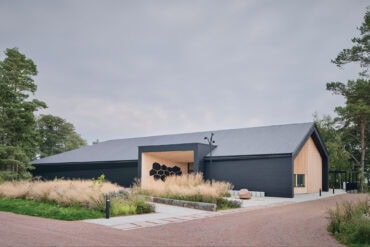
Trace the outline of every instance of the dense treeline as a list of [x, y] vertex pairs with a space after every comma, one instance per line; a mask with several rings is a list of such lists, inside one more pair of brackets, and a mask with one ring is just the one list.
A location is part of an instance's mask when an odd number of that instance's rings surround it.
[[29, 59], [17, 49], [6, 49], [4, 53], [5, 57], [0, 63], [0, 180], [7, 179], [27, 178], [32, 177], [28, 171], [31, 167], [29, 162], [38, 157], [42, 157], [70, 150], [87, 144], [75, 131], [73, 125], [58, 117], [47, 115], [36, 116], [37, 111], [41, 109], [47, 108], [46, 103], [35, 98], [34, 95], [37, 89], [36, 85], [33, 78], [38, 74], [37, 67], [31, 59]]

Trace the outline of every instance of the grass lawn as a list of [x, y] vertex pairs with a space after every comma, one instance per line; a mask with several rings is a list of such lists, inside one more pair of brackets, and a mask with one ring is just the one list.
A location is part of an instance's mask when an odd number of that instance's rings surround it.
[[0, 211], [4, 211], [33, 216], [56, 219], [73, 221], [71, 220], [77, 220], [97, 218], [103, 218], [105, 215], [105, 213], [100, 211], [87, 209], [85, 208], [74, 206], [76, 207], [65, 207], [50, 203], [31, 201], [33, 200], [19, 199], [0, 198]]

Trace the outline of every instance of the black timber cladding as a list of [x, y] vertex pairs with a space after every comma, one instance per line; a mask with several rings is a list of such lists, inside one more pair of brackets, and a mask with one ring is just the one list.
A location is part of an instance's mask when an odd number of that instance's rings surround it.
[[138, 165], [137, 161], [123, 161], [119, 162], [109, 162], [81, 163], [59, 164], [45, 165], [47, 164], [39, 165], [34, 165], [36, 170], [33, 170], [33, 176], [40, 176], [45, 179], [63, 178], [68, 179], [89, 179], [96, 178], [103, 174], [105, 175], [105, 179], [118, 184], [125, 187], [129, 187], [133, 185], [134, 179], [138, 177], [137, 169]]
[[259, 156], [255, 156], [212, 158], [212, 166], [210, 163], [210, 159], [205, 160], [204, 163], [205, 168], [204, 175], [206, 179], [212, 179], [220, 181], [227, 181], [233, 184], [235, 189], [239, 190], [240, 189], [245, 188], [252, 191], [264, 191], [266, 196], [291, 197], [294, 196], [292, 176], [293, 178], [293, 171], [292, 158], [291, 154], [285, 154], [281, 155]]

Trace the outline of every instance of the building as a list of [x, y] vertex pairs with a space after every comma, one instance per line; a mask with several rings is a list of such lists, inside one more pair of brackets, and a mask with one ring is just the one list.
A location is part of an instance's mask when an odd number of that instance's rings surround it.
[[[234, 189], [246, 188], [253, 191], [264, 191], [266, 196], [291, 197], [298, 193], [311, 193], [328, 190], [328, 155], [324, 144], [314, 123], [303, 123], [301, 124], [293, 124], [202, 132], [112, 140], [103, 142], [71, 151], [33, 161], [32, 163], [35, 167], [34, 175], [50, 179], [57, 177], [72, 178], [95, 178], [102, 174], [109, 180], [124, 186], [130, 186], [136, 178], [140, 178], [143, 186], [151, 179], [160, 179], [165, 180], [166, 176], [184, 174], [195, 172], [202, 172], [205, 179], [212, 179], [232, 182]], [[204, 139], [214, 133], [215, 144], [210, 145]]]

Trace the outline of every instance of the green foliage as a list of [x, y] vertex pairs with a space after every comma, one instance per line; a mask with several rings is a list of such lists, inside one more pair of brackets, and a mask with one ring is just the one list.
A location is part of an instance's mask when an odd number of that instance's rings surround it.
[[352, 145], [351, 155], [354, 159], [359, 149], [361, 153], [360, 164], [360, 174], [361, 190], [364, 190], [365, 168], [365, 164], [367, 144], [366, 140], [369, 136], [368, 126], [370, 121], [370, 99], [369, 95], [370, 89], [370, 84], [368, 70], [370, 58], [370, 7], [368, 7], [362, 25], [358, 28], [360, 32], [360, 36], [352, 39], [353, 47], [347, 49], [343, 49], [332, 62], [339, 67], [349, 63], [357, 63], [361, 65], [360, 79], [354, 80], [349, 80], [346, 84], [341, 82], [333, 82], [327, 83], [327, 90], [331, 91], [333, 94], [345, 96], [346, 102], [344, 107], [340, 106], [335, 109], [342, 121], [343, 126], [350, 128], [354, 126], [359, 130], [360, 138], [356, 141], [357, 145]]
[[111, 201], [111, 216], [128, 215], [137, 214], [141, 214], [154, 212], [154, 208], [151, 204], [147, 203], [144, 199], [135, 197], [131, 197], [127, 200], [125, 200], [117, 198], [113, 198]]
[[6, 49], [5, 53], [5, 57], [0, 63], [0, 160], [1, 166], [0, 170], [4, 170], [4, 167], [10, 167], [9, 171], [15, 174], [5, 173], [2, 174], [2, 179], [28, 177], [27, 169], [31, 167], [28, 166], [29, 161], [35, 158], [38, 150], [37, 142], [36, 122], [33, 112], [46, 107], [45, 103], [36, 99], [29, 99], [36, 91], [37, 87], [32, 78], [37, 75], [37, 69], [35, 64], [17, 49]]
[[0, 171], [0, 181], [5, 181], [22, 180], [30, 180], [32, 178], [32, 174], [29, 172], [23, 172], [19, 173], [10, 171]]
[[37, 131], [39, 135], [38, 143], [40, 148], [40, 156], [44, 157], [64, 152], [78, 148], [87, 144], [85, 140], [82, 139], [78, 133], [76, 133], [73, 124], [67, 122], [66, 120], [56, 116], [50, 115], [41, 115], [37, 120]]
[[335, 210], [329, 210], [329, 223], [327, 229], [330, 232], [342, 243], [347, 245], [368, 246], [370, 243], [370, 219], [368, 206], [367, 201], [361, 201], [353, 205], [351, 202], [346, 202], [341, 205], [337, 205]]
[[[351, 151], [356, 151], [361, 153], [360, 164], [360, 171], [361, 191], [364, 187], [365, 169], [366, 145], [365, 136], [368, 131], [366, 127], [370, 121], [370, 99], [369, 95], [370, 89], [370, 81], [363, 79], [359, 79], [355, 81], [350, 81], [346, 84], [339, 82], [333, 82], [327, 84], [327, 90], [331, 91], [335, 94], [343, 95], [346, 99], [346, 105], [342, 106], [336, 107], [335, 111], [337, 112], [344, 127], [350, 128], [355, 126], [359, 130], [360, 134], [360, 138], [355, 141], [354, 145], [352, 145], [355, 149]], [[355, 153], [356, 152], [352, 153], [352, 157], [355, 157]]]
[[234, 200], [230, 200], [223, 198], [217, 198], [216, 204], [217, 206], [217, 210], [222, 210], [236, 208], [240, 208], [241, 206], [241, 202], [239, 201]]
[[358, 123], [363, 122], [369, 122], [370, 118], [370, 99], [369, 95], [370, 89], [370, 81], [363, 79], [356, 80], [349, 80], [346, 84], [339, 82], [332, 82], [327, 84], [327, 90], [331, 91], [333, 94], [340, 95], [344, 96], [346, 100], [346, 104], [344, 107], [338, 106], [335, 110], [339, 115], [342, 119], [347, 120]]
[[135, 202], [136, 206], [136, 214], [141, 214], [155, 212], [155, 206], [145, 201], [145, 200], [141, 198], [137, 198]]
[[[34, 112], [42, 108], [46, 108], [46, 104], [36, 99], [28, 100], [28, 98], [36, 92], [37, 87], [33, 80], [33, 76], [37, 76], [37, 69], [32, 60], [28, 59], [15, 48], [11, 49], [6, 49], [5, 54], [5, 59], [0, 62], [0, 145], [8, 147], [19, 148], [27, 157], [29, 161], [36, 157], [37, 149], [37, 145], [36, 140], [37, 134], [35, 130], [36, 120], [35, 122]], [[23, 159], [19, 161], [25, 162]]]
[[[73, 125], [60, 118], [49, 115], [40, 117], [36, 122], [35, 112], [48, 106], [40, 100], [33, 98], [38, 86], [34, 83], [34, 78], [37, 74], [37, 68], [34, 62], [23, 54], [19, 52], [17, 48], [6, 49], [4, 53], [5, 57], [0, 63], [0, 163], [6, 163], [9, 171], [17, 173], [10, 176], [8, 172], [5, 178], [16, 177], [28, 177], [27, 169], [32, 168], [27, 164], [40, 155], [39, 146], [41, 150], [41, 157], [58, 153], [74, 149], [87, 144], [75, 131]], [[16, 166], [16, 171], [13, 170]], [[11, 165], [17, 163], [17, 165]]]
[[33, 175], [28, 171], [33, 169], [33, 167], [27, 163], [27, 157], [24, 153], [20, 147], [14, 147], [0, 146], [0, 179], [4, 181], [16, 180], [23, 179], [30, 179]]
[[[234, 208], [239, 208], [241, 207], [241, 203], [240, 201], [230, 200], [220, 197], [215, 198], [210, 196], [201, 195], [201, 194], [184, 195], [178, 194], [168, 193], [166, 194], [161, 194], [160, 197], [165, 198], [179, 200], [197, 202], [213, 203], [217, 205], [217, 210], [222, 210]], [[138, 191], [138, 193], [141, 193], [152, 197], [151, 193], [147, 193], [149, 192], [144, 190], [142, 191]]]
[[6, 211], [21, 214], [40, 217], [56, 219], [65, 220], [79, 220], [95, 218], [100, 218], [104, 217], [104, 212], [75, 206], [76, 207], [64, 207], [54, 203], [48, 202], [38, 202], [30, 200], [22, 199], [18, 199], [0, 198], [0, 211]]
[[366, 76], [368, 71], [369, 63], [370, 55], [369, 57], [370, 47], [370, 11], [369, 6], [364, 17], [364, 20], [362, 24], [358, 29], [360, 32], [360, 37], [356, 37], [352, 39], [353, 47], [342, 50], [332, 62], [339, 67], [341, 67], [346, 64], [356, 62], [354, 63], [359, 63], [363, 70], [360, 75]]
[[134, 204], [132, 203], [130, 203], [126, 202], [128, 201], [115, 199], [116, 200], [111, 200], [111, 216], [126, 215], [131, 215], [136, 213], [136, 208]]
[[343, 137], [343, 133], [340, 128], [340, 124], [334, 119], [327, 115], [323, 116], [320, 120], [316, 114], [315, 117], [315, 123], [323, 140], [325, 144], [330, 158], [329, 161], [329, 170], [351, 170], [350, 161], [350, 153], [346, 149], [346, 143]]
[[164, 198], [179, 200], [190, 201], [197, 202], [216, 203], [217, 200], [218, 199], [210, 196], [199, 194], [194, 194], [188, 195], [182, 194], [168, 193], [164, 193], [157, 195], [158, 194], [153, 194], [152, 191], [144, 190], [138, 190], [137, 193], [149, 196], [156, 196]]
[[93, 181], [94, 185], [102, 185], [105, 180], [105, 176], [106, 175], [102, 174], [97, 178], [98, 179], [92, 178], [92, 183]]

